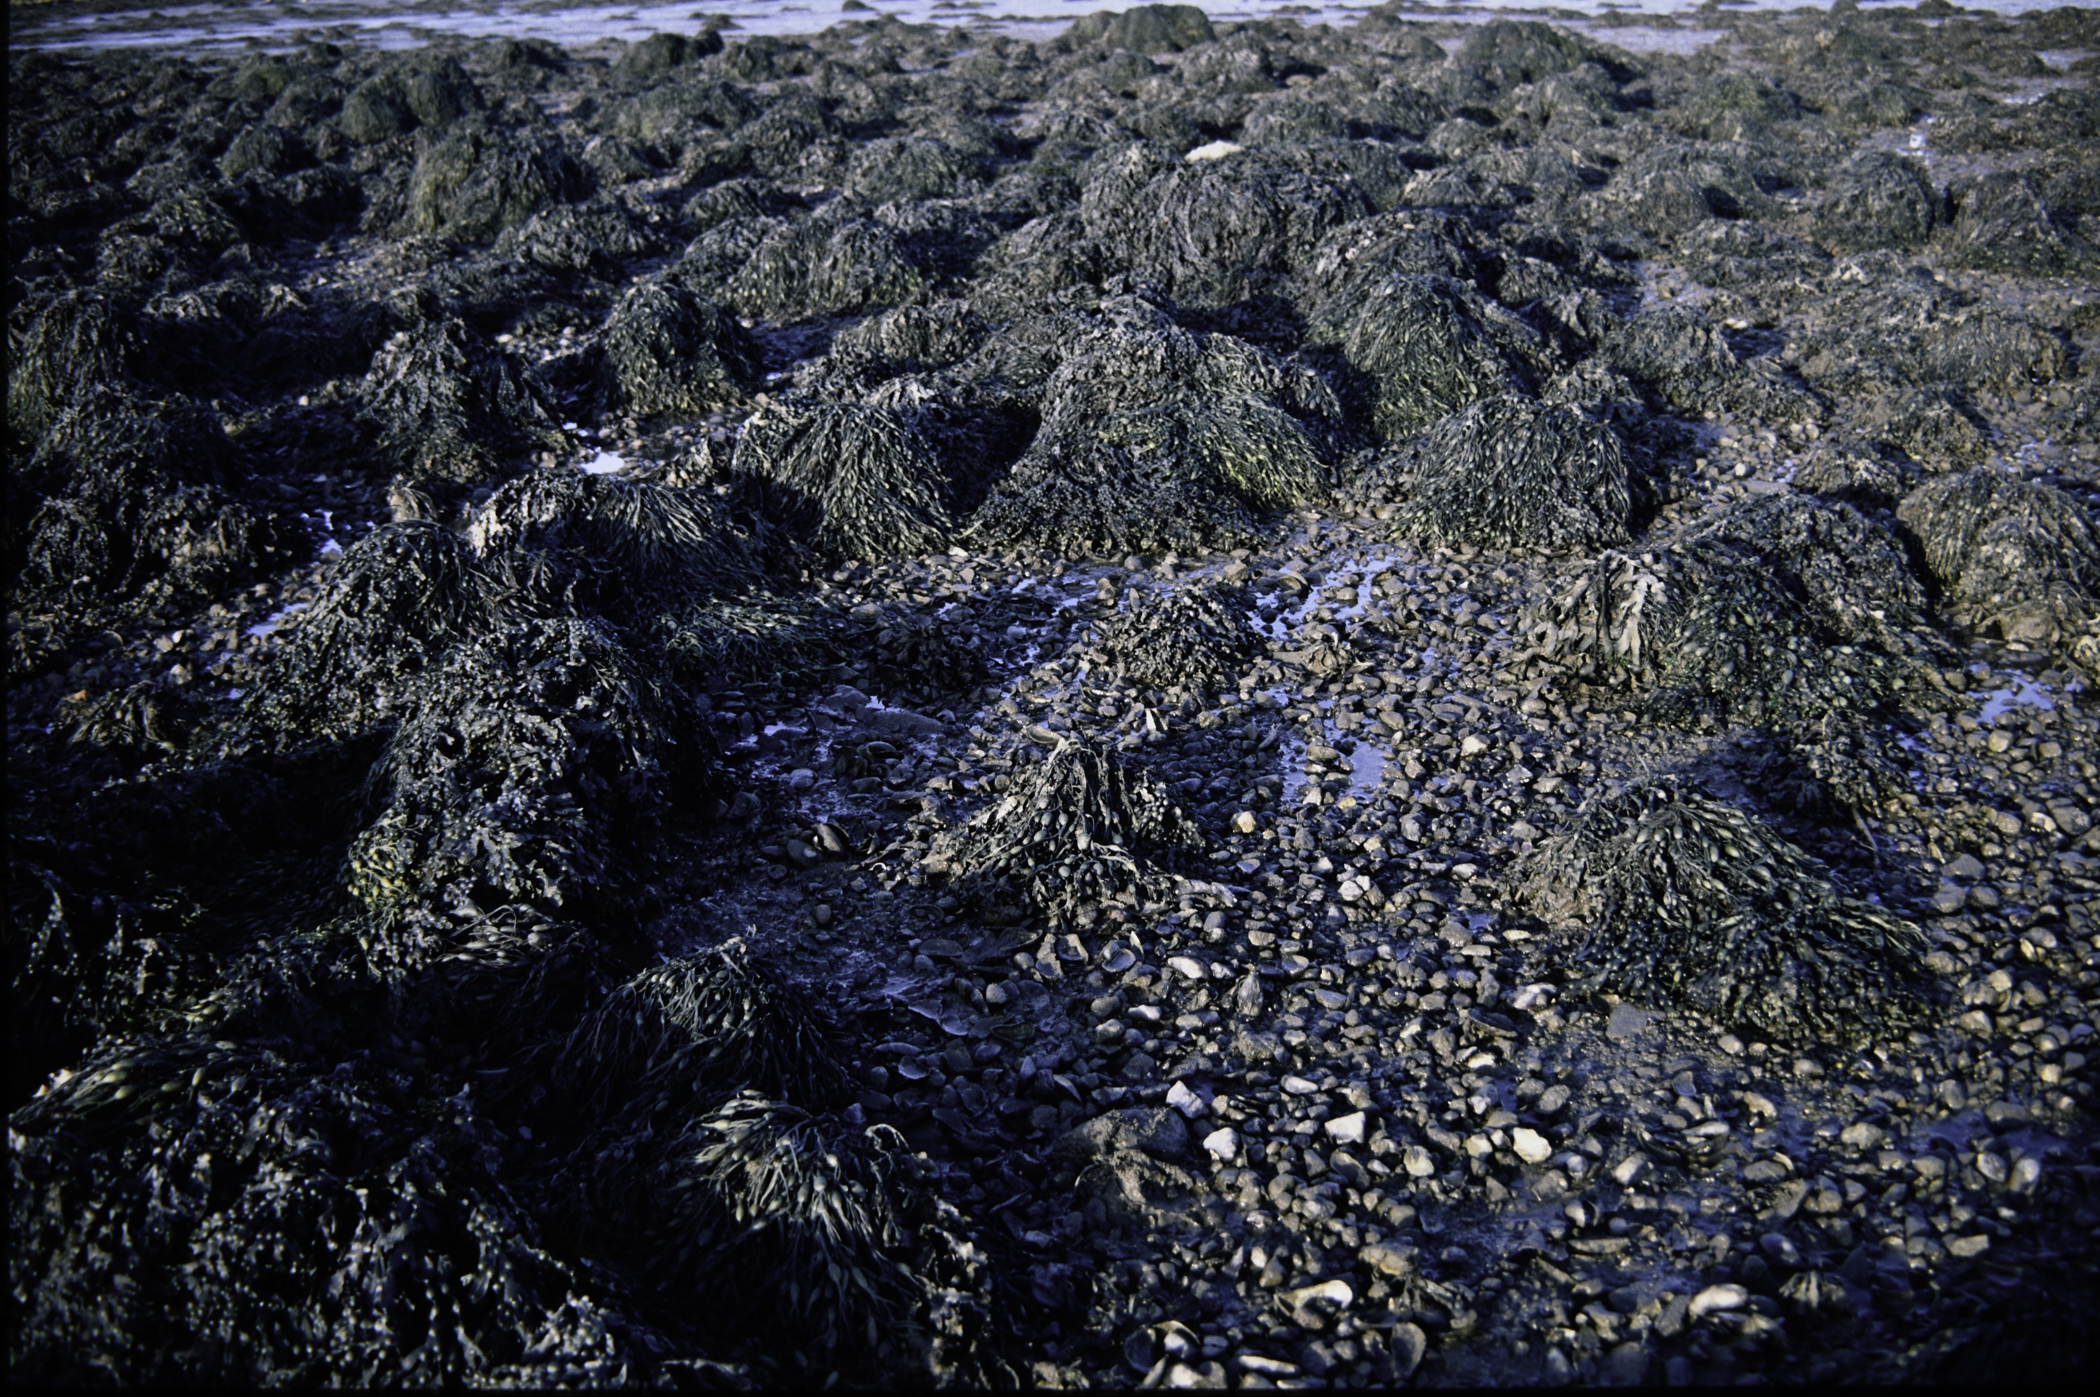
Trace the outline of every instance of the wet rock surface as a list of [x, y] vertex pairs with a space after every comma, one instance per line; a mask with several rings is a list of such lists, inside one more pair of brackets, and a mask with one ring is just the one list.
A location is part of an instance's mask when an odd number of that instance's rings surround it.
[[1093, 16], [1042, 42], [870, 18], [793, 38], [705, 27], [636, 44], [446, 43], [403, 54], [318, 39], [278, 54], [13, 53], [9, 77], [8, 908], [11, 1370], [28, 1382], [1259, 1387], [2072, 1379], [2090, 1352], [2100, 1163], [2092, 1121], [2100, 581], [2091, 13], [1986, 18], [1936, 5], [1696, 18], [1722, 37], [1684, 57], [1538, 23], [1224, 21], [1180, 5]]

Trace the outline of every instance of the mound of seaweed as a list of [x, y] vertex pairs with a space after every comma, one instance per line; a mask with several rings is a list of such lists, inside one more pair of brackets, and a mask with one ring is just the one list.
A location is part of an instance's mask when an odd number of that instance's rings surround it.
[[1579, 566], [1552, 596], [1526, 609], [1521, 622], [1541, 652], [1581, 664], [1586, 678], [1656, 683], [1646, 711], [1661, 721], [1688, 726], [1736, 719], [1808, 731], [1834, 709], [1861, 715], [1900, 700], [1919, 701], [1925, 691], [1915, 656], [1939, 654], [1922, 616], [1923, 597], [1896, 541], [1847, 505], [1797, 499], [1753, 504], [1665, 551], [1634, 556], [1609, 551]]
[[456, 915], [473, 919], [491, 907], [532, 906], [550, 916], [572, 915], [585, 892], [615, 887], [622, 854], [650, 835], [673, 804], [717, 793], [716, 756], [705, 729], [681, 712], [677, 695], [640, 664], [603, 623], [566, 618], [518, 622], [456, 647], [425, 676], [370, 779], [385, 801], [380, 814], [352, 843], [344, 863], [344, 886], [373, 917], [358, 929], [367, 959], [383, 977], [416, 971], [452, 947]]
[[1147, 689], [1204, 689], [1232, 686], [1264, 645], [1249, 616], [1250, 606], [1243, 589], [1233, 584], [1189, 585], [1165, 596], [1147, 600], [1111, 618], [1099, 629], [1098, 649], [1119, 676]]
[[558, 450], [566, 444], [553, 418], [515, 364], [458, 319], [426, 323], [393, 336], [377, 353], [359, 390], [360, 419], [375, 436], [377, 450], [406, 475], [467, 484], [502, 479], [517, 457], [540, 450]]
[[768, 405], [746, 422], [732, 458], [732, 471], [754, 482], [762, 510], [789, 530], [795, 541], [833, 557], [864, 558], [922, 554], [946, 545], [956, 526], [950, 507], [956, 489], [935, 446], [910, 413], [890, 408], [782, 399]]
[[720, 405], [737, 402], [759, 377], [757, 347], [736, 319], [705, 299], [676, 284], [646, 283], [631, 288], [616, 306], [604, 330], [601, 384], [609, 405], [647, 414], [668, 413], [703, 414]]
[[926, 872], [949, 880], [974, 906], [1008, 908], [1021, 901], [1056, 925], [1092, 926], [1103, 903], [1118, 902], [1133, 906], [1160, 898], [1170, 881], [1161, 864], [1203, 845], [1201, 832], [1148, 773], [1125, 766], [1115, 752], [1075, 742], [1063, 742], [998, 802], [937, 838], [922, 864]]
[[620, 1309], [613, 1288], [542, 1251], [532, 1219], [497, 1176], [511, 1147], [463, 1095], [433, 1104], [401, 1054], [365, 1053], [334, 1064], [299, 1061], [287, 1051], [184, 1036], [107, 1045], [11, 1117], [10, 1286], [18, 1306], [9, 1363], [18, 1380], [39, 1383], [350, 1385], [403, 1381], [535, 1386], [628, 1379], [656, 1372], [662, 1337]]
[[1373, 212], [1369, 199], [1350, 177], [1313, 173], [1251, 151], [1200, 161], [1177, 160], [1157, 147], [1141, 144], [1097, 156], [1089, 165], [1080, 201], [1080, 221], [1089, 236], [1120, 253], [1128, 269], [1176, 300], [1192, 305], [1228, 305], [1265, 290], [1296, 268], [1303, 250], [1316, 246], [1333, 229]]
[[18, 478], [26, 489], [53, 491], [19, 527], [20, 568], [11, 591], [10, 673], [28, 673], [82, 633], [222, 595], [266, 569], [290, 563], [300, 549], [276, 515], [232, 497], [217, 483], [233, 474], [226, 436], [216, 416], [181, 398], [153, 402], [120, 390], [97, 388], [78, 395], [45, 431]]
[[634, 1103], [648, 1098], [643, 1117], [666, 1102], [687, 1105], [712, 1093], [717, 1100], [747, 1086], [802, 1101], [821, 1101], [845, 1081], [831, 1044], [791, 991], [754, 958], [739, 937], [704, 952], [643, 970], [623, 984], [569, 1031], [550, 1070], [571, 1104], [600, 1117], [634, 1114]]
[[1545, 842], [1529, 861], [1524, 894], [1534, 912], [1569, 936], [1557, 955], [1581, 992], [1607, 994], [1658, 1007], [1691, 1009], [1786, 1040], [1870, 1041], [1902, 1029], [1915, 1020], [1923, 939], [1914, 927], [1869, 903], [1842, 895], [1818, 862], [1747, 815], [1665, 777], [1591, 802], [1568, 829]]
[[2046, 644], [2065, 643], [2084, 632], [2100, 612], [2100, 531], [2081, 502], [2054, 487], [1980, 469], [1931, 479], [1903, 500], [1897, 516], [1919, 540], [1950, 617], [1963, 626], [1996, 631], [2006, 639]]
[[1507, 548], [1587, 549], [1625, 541], [1630, 503], [1627, 468], [1617, 433], [1567, 406], [1544, 406], [1520, 398], [1498, 397], [1470, 406], [1435, 426], [1425, 437], [1415, 472], [1415, 496], [1396, 517], [1398, 530], [1443, 542]]
[[762, 578], [758, 546], [731, 518], [724, 502], [708, 489], [578, 472], [559, 467], [530, 473], [497, 489], [468, 522], [466, 537], [491, 585], [507, 603], [545, 613], [587, 609], [625, 616], [639, 610], [748, 589]]
[[954, 1215], [927, 1191], [922, 1165], [888, 1126], [862, 1129], [806, 1109], [837, 1098], [847, 1080], [821, 1028], [737, 938], [707, 951], [640, 972], [581, 1020], [554, 1051], [553, 1080], [565, 1090], [560, 1110], [544, 1112], [548, 1131], [577, 1141], [551, 1184], [590, 1253], [702, 1302], [695, 1326], [733, 1352], [750, 1348], [760, 1363], [778, 1363], [784, 1347], [802, 1364], [869, 1375], [930, 1347], [968, 1310], [983, 1314], [981, 1258], [952, 1234]]
[[1322, 496], [1331, 483], [1331, 461], [1341, 434], [1340, 403], [1318, 375], [1233, 336], [1184, 331], [1147, 303], [1126, 297], [1102, 306], [1107, 322], [1071, 335], [1054, 321], [1036, 327], [1041, 343], [1010, 336], [991, 341], [972, 363], [1039, 407], [1041, 425], [1028, 448], [972, 519], [972, 535], [991, 543], [1028, 543], [1071, 551], [1164, 547], [1186, 551], [1249, 536], [1252, 511], [1290, 507]]
[[505, 612], [465, 540], [433, 523], [413, 521], [381, 526], [343, 552], [280, 655], [243, 703], [239, 721], [245, 729], [275, 744], [339, 740], [395, 716], [415, 678], [447, 648], [497, 626]]
[[23, 324], [10, 315], [10, 358], [8, 388], [8, 422], [10, 430], [24, 441], [33, 441], [54, 422], [77, 393], [92, 388], [119, 388], [128, 382], [131, 362], [139, 351], [136, 334], [104, 297], [82, 290], [68, 290], [52, 298]]
[[1333, 347], [1351, 371], [1345, 382], [1345, 396], [1359, 417], [1383, 440], [1401, 439], [1482, 399], [1531, 389], [1548, 358], [1538, 333], [1480, 296], [1471, 285], [1448, 276], [1374, 270], [1376, 259], [1365, 259], [1345, 289], [1328, 290], [1308, 311], [1308, 343]]

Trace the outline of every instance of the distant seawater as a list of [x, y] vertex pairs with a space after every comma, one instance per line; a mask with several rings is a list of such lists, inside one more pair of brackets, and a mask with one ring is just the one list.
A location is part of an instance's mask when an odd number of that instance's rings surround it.
[[[67, 7], [11, 6], [9, 47], [20, 48], [137, 46], [240, 50], [290, 47], [317, 37], [357, 38], [386, 47], [413, 47], [440, 37], [536, 37], [575, 47], [606, 39], [633, 41], [657, 32], [692, 31], [710, 16], [725, 16], [730, 35], [811, 33], [843, 20], [869, 20], [885, 14], [916, 23], [979, 26], [1030, 39], [1052, 36], [1081, 15], [1130, 5], [1096, 0], [876, 0], [848, 10], [839, 0], [710, 0], [622, 5], [564, 3], [560, 0], [364, 0], [264, 0], [260, 3], [180, 4], [66, 13]], [[1582, 29], [1611, 29], [1624, 47], [1690, 49], [1715, 36], [1700, 26], [1701, 11], [1678, 0], [1566, 0], [1555, 6], [1484, 0], [1452, 5], [1424, 4], [1406, 13], [1423, 19], [1484, 20], [1502, 13], [1549, 17]], [[1369, 3], [1292, 4], [1291, 0], [1216, 0], [1199, 6], [1219, 21], [1288, 16], [1309, 23], [1353, 24]], [[2047, 0], [1993, 0], [1966, 8], [2005, 15], [2052, 7]], [[1730, 0], [1729, 9], [1783, 11], [1818, 8], [1769, 0]], [[1642, 16], [1661, 21], [1656, 28], [1623, 27]]]

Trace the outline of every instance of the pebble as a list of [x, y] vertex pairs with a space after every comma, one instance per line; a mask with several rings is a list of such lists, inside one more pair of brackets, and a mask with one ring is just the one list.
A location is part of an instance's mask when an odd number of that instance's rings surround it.
[[1541, 1164], [1551, 1157], [1553, 1150], [1551, 1142], [1534, 1130], [1527, 1127], [1519, 1127], [1511, 1132], [1511, 1146], [1521, 1159], [1530, 1164]]
[[1749, 1302], [1749, 1293], [1746, 1288], [1738, 1284], [1729, 1283], [1709, 1286], [1696, 1293], [1690, 1302], [1689, 1315], [1694, 1321], [1710, 1314], [1738, 1310]]
[[1357, 1111], [1323, 1122], [1323, 1128], [1328, 1135], [1339, 1144], [1360, 1144], [1366, 1137], [1366, 1112]]

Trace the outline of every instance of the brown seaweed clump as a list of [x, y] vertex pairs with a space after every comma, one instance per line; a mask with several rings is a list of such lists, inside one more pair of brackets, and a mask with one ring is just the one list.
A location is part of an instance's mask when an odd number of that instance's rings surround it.
[[512, 458], [538, 450], [561, 448], [566, 442], [536, 391], [513, 364], [460, 320], [428, 323], [397, 335], [377, 352], [360, 391], [362, 420], [375, 435], [379, 452], [409, 476], [470, 483], [501, 478]]
[[1056, 924], [1091, 925], [1104, 901], [1134, 906], [1157, 899], [1167, 887], [1160, 861], [1203, 847], [1201, 831], [1148, 774], [1125, 766], [1114, 752], [1065, 741], [997, 803], [938, 838], [922, 864], [926, 872], [947, 878], [979, 905], [1005, 907], [1020, 899]]
[[702, 414], [723, 404], [736, 402], [758, 378], [757, 350], [748, 333], [725, 310], [676, 284], [646, 283], [630, 289], [615, 308], [606, 328], [601, 378], [609, 404], [645, 414], [669, 413]]
[[1194, 585], [1140, 604], [1110, 619], [1101, 629], [1098, 648], [1120, 677], [1149, 689], [1226, 687], [1236, 682], [1249, 660], [1262, 651], [1262, 639], [1249, 618], [1249, 604], [1242, 589], [1232, 585]]
[[922, 554], [945, 545], [956, 527], [949, 508], [954, 487], [933, 444], [907, 412], [881, 407], [782, 400], [767, 407], [745, 424], [732, 461], [734, 471], [756, 483], [763, 508], [804, 543], [823, 555], [859, 559]]
[[1499, 397], [1473, 405], [1446, 419], [1427, 435], [1415, 474], [1416, 495], [1398, 516], [1397, 529], [1443, 542], [1503, 548], [1587, 549], [1625, 541], [1630, 500], [1627, 469], [1618, 435], [1567, 406], [1543, 406], [1518, 397]]
[[1534, 644], [1551, 656], [1578, 661], [1589, 679], [1654, 683], [1646, 711], [1659, 720], [1688, 727], [1720, 721], [1768, 722], [1790, 730], [1811, 731], [1833, 710], [1863, 715], [1920, 692], [1922, 681], [1913, 657], [1938, 653], [1921, 614], [1923, 595], [1907, 570], [1899, 544], [1846, 505], [1797, 500], [1752, 505], [1733, 512], [1707, 531], [1659, 553], [1632, 555], [1609, 551], [1577, 568], [1555, 594], [1525, 611], [1524, 623]]
[[1558, 956], [1581, 990], [1668, 1008], [1693, 1009], [1722, 1022], [1747, 1024], [1778, 1039], [1865, 1042], [1904, 1028], [1916, 1015], [1915, 981], [1924, 941], [1915, 927], [1866, 902], [1843, 895], [1815, 859], [1734, 808], [1664, 778], [1593, 801], [1569, 828], [1546, 842], [1529, 860], [1524, 894], [1537, 914], [1569, 935]]
[[533, 1220], [497, 1175], [507, 1142], [463, 1093], [435, 1106], [394, 1054], [359, 1054], [338, 1064], [293, 1061], [277, 1050], [184, 1036], [108, 1043], [11, 1116], [10, 1288], [18, 1306], [8, 1351], [15, 1380], [57, 1386], [89, 1383], [360, 1386], [401, 1381], [531, 1387], [618, 1379], [652, 1372], [666, 1344], [597, 1283], [543, 1249]]
[[1926, 563], [1943, 592], [1946, 609], [1957, 624], [1998, 633], [2006, 639], [2041, 644], [2074, 646], [2100, 616], [2100, 536], [2089, 510], [2061, 490], [1979, 469], [1929, 480], [1904, 500], [1897, 515], [1921, 540]]

